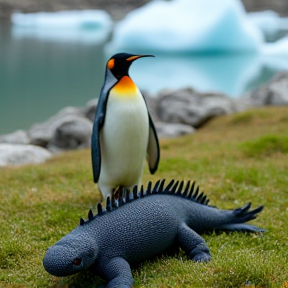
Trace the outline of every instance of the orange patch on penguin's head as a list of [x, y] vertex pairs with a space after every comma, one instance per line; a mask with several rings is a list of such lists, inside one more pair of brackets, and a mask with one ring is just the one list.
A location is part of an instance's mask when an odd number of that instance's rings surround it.
[[115, 59], [114, 58], [110, 59], [107, 63], [107, 66], [110, 70], [113, 69], [113, 68], [115, 64]]

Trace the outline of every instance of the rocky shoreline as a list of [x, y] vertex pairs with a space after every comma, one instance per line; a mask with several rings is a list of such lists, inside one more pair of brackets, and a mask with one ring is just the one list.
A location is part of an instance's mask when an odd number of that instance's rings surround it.
[[24, 13], [44, 11], [48, 12], [50, 11], [73, 10], [79, 10], [92, 9], [103, 10], [109, 13], [113, 20], [117, 21], [121, 19], [129, 12], [133, 10], [146, 4], [150, 0], [142, 0], [132, 1], [126, 0], [122, 1], [116, 0], [109, 1], [101, 0], [94, 1], [88, 0], [53, 1], [49, 0], [0, 0], [0, 20], [5, 21], [9, 21], [10, 17], [13, 12], [20, 11]]
[[[121, 19], [129, 12], [146, 4], [150, 0], [136, 0], [138, 1], [126, 0], [122, 1], [116, 0], [109, 1], [101, 0], [63, 0], [59, 1], [47, 0], [0, 0], [0, 21], [9, 21], [12, 13], [18, 11], [26, 13], [30, 12], [49, 11], [72, 10], [95, 9], [103, 10], [109, 13], [113, 20], [117, 21]], [[253, 0], [242, 0], [246, 10], [250, 12], [251, 11], [273, 10], [283, 16], [288, 15], [288, 2], [285, 0], [265, 0], [261, 1]]]
[[[288, 72], [280, 72], [270, 82], [260, 87], [254, 91], [240, 98], [234, 99], [220, 93], [200, 93], [191, 88], [187, 88], [176, 90], [162, 90], [156, 97], [152, 97], [143, 91], [149, 110], [154, 121], [159, 138], [169, 138], [194, 133], [196, 129], [204, 125], [211, 119], [220, 115], [225, 115], [235, 113], [246, 110], [250, 108], [273, 105], [288, 105]], [[46, 121], [42, 123], [35, 124], [27, 131], [19, 130], [10, 134], [0, 136], [0, 166], [15, 165], [43, 162], [54, 154], [69, 150], [85, 148], [89, 148], [92, 128], [97, 103], [97, 99], [93, 99], [84, 107], [79, 108], [71, 107], [66, 107]]]

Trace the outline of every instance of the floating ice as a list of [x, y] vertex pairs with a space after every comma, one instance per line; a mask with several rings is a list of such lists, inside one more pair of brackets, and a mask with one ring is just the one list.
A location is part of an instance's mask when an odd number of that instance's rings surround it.
[[279, 30], [280, 23], [279, 19], [280, 19], [278, 14], [277, 13], [273, 11], [267, 10], [268, 11], [251, 12], [247, 14], [248, 19], [256, 26], [266, 35], [269, 36], [274, 34], [278, 32]]
[[26, 13], [16, 13], [12, 14], [11, 20], [13, 25], [25, 27], [46, 28], [99, 28], [108, 26], [111, 27], [112, 22], [109, 14], [104, 11], [100, 10], [86, 10], [78, 11], [68, 11], [48, 12]]
[[151, 51], [171, 52], [176, 53], [182, 52], [211, 53], [217, 52], [258, 51], [263, 42], [263, 35], [259, 28], [254, 25], [248, 18], [241, 2], [237, 0], [223, 0], [219, 1], [211, 0], [178, 0], [168, 1], [158, 0], [149, 3], [142, 7], [131, 12], [117, 25], [112, 42], [110, 46], [115, 50]]
[[78, 29], [74, 30], [70, 29], [43, 29], [25, 28], [25, 29], [18, 27], [13, 27], [12, 32], [13, 38], [18, 39], [36, 39], [42, 41], [69, 42], [77, 42], [85, 44], [97, 44], [105, 42], [107, 40], [110, 30], [100, 29], [91, 29], [87, 30], [83, 29], [83, 30]]
[[[240, 0], [175, 0], [171, 1], [155, 0], [129, 13], [116, 27], [113, 39], [110, 45], [109, 57], [114, 53], [125, 50], [134, 53], [141, 53], [156, 54], [156, 58], [137, 62], [131, 66], [131, 75], [140, 88], [152, 93], [157, 92], [164, 88], [176, 88], [191, 86], [201, 91], [221, 91], [233, 96], [237, 96], [242, 94], [255, 83], [259, 82], [261, 72], [265, 67], [265, 75], [271, 75], [280, 69], [288, 70], [288, 39], [285, 38], [274, 43], [264, 43], [263, 34], [275, 33], [280, 29], [288, 30], [288, 18], [280, 18], [276, 13], [269, 11], [253, 13], [246, 13]], [[15, 38], [32, 38], [61, 41], [78, 41], [92, 43], [105, 41], [112, 28], [112, 22], [107, 12], [87, 10], [85, 11], [66, 11], [49, 13], [13, 14], [12, 19], [13, 26], [12, 33]], [[180, 55], [183, 51], [187, 56]]]
[[153, 59], [136, 62], [131, 68], [131, 74], [139, 87], [151, 93], [155, 93], [162, 89], [168, 88], [193, 87], [200, 91], [221, 91], [232, 96], [239, 96], [273, 76], [273, 74], [282, 69], [288, 70], [288, 58], [288, 37], [273, 43], [265, 43], [264, 36], [276, 35], [282, 29], [288, 29], [287, 18], [280, 18], [276, 13], [269, 11], [247, 14], [240, 0], [175, 0], [171, 1], [155, 0], [140, 8], [131, 12], [116, 26], [112, 40], [107, 49], [110, 55], [116, 52], [125, 50], [134, 53], [154, 53], [157, 57]]
[[[262, 48], [262, 52], [264, 55], [275, 56], [284, 56], [288, 57], [288, 36], [282, 38], [275, 42], [271, 43], [265, 43]], [[288, 63], [287, 65], [286, 68], [288, 65]]]
[[279, 32], [284, 32], [284, 31], [288, 32], [288, 17], [280, 17], [276, 12], [269, 10], [265, 11], [253, 12], [251, 12], [247, 14], [248, 19], [263, 32], [267, 39], [276, 38], [279, 34]]
[[112, 20], [107, 12], [100, 10], [84, 10], [80, 11], [70, 11], [48, 12], [26, 13], [13, 13], [11, 19], [13, 25], [12, 30], [13, 36], [17, 38], [27, 38], [27, 37], [47, 40], [68, 41], [79, 41], [92, 43], [104, 41], [112, 30]]

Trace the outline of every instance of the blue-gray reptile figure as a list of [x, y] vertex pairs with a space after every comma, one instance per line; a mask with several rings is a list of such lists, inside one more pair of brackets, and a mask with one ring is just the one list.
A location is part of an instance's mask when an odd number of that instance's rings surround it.
[[92, 267], [94, 272], [108, 281], [107, 287], [132, 287], [133, 281], [130, 264], [146, 259], [163, 252], [176, 244], [185, 251], [189, 259], [198, 262], [205, 262], [211, 259], [209, 250], [204, 240], [198, 233], [214, 230], [261, 232], [265, 230], [245, 223], [256, 218], [257, 214], [262, 210], [263, 206], [250, 210], [251, 204], [232, 210], [221, 210], [208, 205], [208, 200], [204, 193], [199, 194], [199, 187], [195, 188], [195, 181], [191, 186], [189, 181], [185, 183], [172, 181], [164, 188], [164, 180], [159, 180], [154, 186], [149, 182], [146, 192], [142, 186], [139, 192], [135, 186], [132, 194], [125, 196], [120, 195], [118, 202], [119, 207], [115, 207], [115, 201], [107, 198], [106, 209], [103, 209], [100, 203], [97, 204], [98, 212], [95, 217], [90, 209], [87, 222], [81, 218], [79, 226], [47, 250], [43, 262], [45, 269], [51, 274], [57, 276], [67, 276]]

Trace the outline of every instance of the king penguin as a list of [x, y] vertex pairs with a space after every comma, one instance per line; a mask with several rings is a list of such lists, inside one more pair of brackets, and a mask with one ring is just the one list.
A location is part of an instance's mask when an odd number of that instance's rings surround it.
[[160, 156], [159, 142], [155, 128], [144, 98], [136, 85], [129, 76], [129, 68], [134, 60], [144, 57], [155, 57], [152, 55], [138, 55], [127, 53], [119, 53], [111, 57], [107, 62], [105, 76], [105, 80], [98, 100], [91, 139], [91, 151], [94, 182], [97, 183], [104, 200], [109, 196], [113, 196], [114, 191], [119, 187], [127, 189], [128, 191], [136, 185], [140, 185], [145, 159], [147, 157], [150, 173], [154, 174], [158, 167]]

